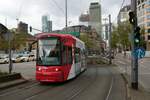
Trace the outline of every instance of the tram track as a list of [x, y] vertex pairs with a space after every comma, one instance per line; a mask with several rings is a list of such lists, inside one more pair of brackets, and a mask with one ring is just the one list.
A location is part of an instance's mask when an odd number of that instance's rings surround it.
[[35, 82], [31, 81], [17, 86], [15, 87], [14, 87], [4, 90], [0, 91], [0, 97], [3, 96], [7, 95], [21, 91], [25, 89], [28, 89], [38, 85], [40, 83], [38, 83], [34, 81]]
[[1, 92], [0, 93], [0, 97], [10, 95], [14, 93], [20, 92], [26, 89], [29, 89], [39, 85], [39, 83], [35, 82], [30, 82], [32, 83], [25, 84], [11, 89], [5, 90]]
[[[79, 75], [79, 77], [76, 77], [76, 79], [75, 80], [71, 80], [71, 81], [64, 84], [65, 86], [63, 86], [62, 87], [60, 86], [60, 87], [56, 87], [56, 88], [51, 89], [51, 91], [53, 91], [52, 96], [51, 95], [49, 95], [50, 97], [59, 97], [59, 93], [60, 93], [60, 91], [64, 91], [65, 90], [64, 94], [62, 93], [62, 94], [60, 94], [60, 95], [62, 95], [62, 97], [65, 97], [65, 98], [61, 98], [62, 100], [64, 99], [64, 100], [72, 100], [75, 96], [84, 90], [84, 88], [81, 88], [80, 84], [81, 85], [81, 83], [83, 83], [83, 81], [85, 81], [88, 82], [89, 81], [91, 83], [91, 80], [90, 80], [91, 78], [89, 79], [89, 77], [86, 77], [86, 78], [80, 75]], [[45, 92], [49, 92], [49, 89], [48, 90], [42, 91], [43, 92], [38, 93], [31, 96], [23, 100], [32, 100], [33, 99], [35, 100], [34, 98], [38, 98], [38, 96], [40, 96], [41, 94], [44, 94]], [[85, 86], [84, 87], [86, 86], [86, 89], [90, 85], [89, 83], [87, 85], [84, 84]], [[59, 90], [59, 91], [54, 92], [56, 89], [57, 88], [57, 90]], [[80, 78], [83, 77], [84, 79], [81, 80]], [[53, 98], [53, 100], [57, 100], [57, 98], [55, 99], [55, 98]], [[55, 90], [53, 91], [53, 89], [55, 89]], [[84, 73], [82, 73], [83, 75]], [[94, 81], [93, 79], [92, 81]], [[78, 83], [76, 84], [76, 82]], [[73, 84], [75, 84], [74, 86]], [[68, 87], [67, 89], [66, 87]], [[57, 95], [57, 96], [54, 95]], [[75, 81], [77, 81], [75, 82]], [[68, 94], [66, 95], [66, 94]], [[89, 73], [88, 74], [89, 74]], [[95, 77], [94, 77], [95, 78]], [[90, 81], [89, 80], [90, 80]], [[88, 85], [88, 86], [87, 85]], [[37, 100], [37, 99], [36, 100]]]
[[80, 88], [79, 90], [74, 93], [74, 95], [70, 96], [71, 97], [65, 100], [72, 100], [82, 92], [86, 90], [90, 85], [92, 85], [95, 80], [96, 80], [97, 76], [97, 67], [96, 70], [95, 68], [96, 72], [94, 79], [91, 81], [90, 79], [91, 82], [88, 84], [86, 84], [88, 85], [83, 88]]
[[[84, 87], [79, 89], [71, 96], [67, 99], [65, 100], [72, 100], [76, 98], [74, 97], [76, 97], [82, 93], [82, 92], [87, 91], [85, 90], [89, 88], [87, 87], [89, 87], [95, 83], [96, 81], [98, 72], [97, 71], [97, 67], [96, 70], [95, 68], [96, 72], [94, 80], [89, 80], [92, 81], [88, 84], [86, 84], [88, 85]], [[111, 74], [112, 78], [111, 76], [111, 82], [109, 87], [108, 92], [106, 96], [105, 100], [109, 100], [109, 99], [111, 92], [114, 82], [114, 77], [111, 71], [108, 69], [108, 70], [112, 75]]]

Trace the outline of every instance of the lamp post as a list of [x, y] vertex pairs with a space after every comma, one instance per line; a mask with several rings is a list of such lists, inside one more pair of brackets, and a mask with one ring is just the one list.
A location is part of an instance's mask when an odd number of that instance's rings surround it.
[[68, 24], [67, 25], [68, 19], [68, 13], [67, 8], [68, 10], [67, 5], [67, 0], [65, 0], [65, 19], [66, 25], [65, 23], [66, 31], [67, 34], [67, 30]]

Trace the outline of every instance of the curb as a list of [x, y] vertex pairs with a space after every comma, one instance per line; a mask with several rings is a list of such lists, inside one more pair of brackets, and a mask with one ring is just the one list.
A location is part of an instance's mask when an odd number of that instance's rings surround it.
[[124, 81], [125, 81], [126, 87], [126, 92], [127, 100], [131, 100], [131, 93], [128, 81], [124, 74], [122, 72], [121, 75], [122, 76]]
[[12, 73], [14, 74], [10, 74], [5, 76], [1, 76], [0, 79], [0, 89], [5, 89], [16, 86], [17, 85], [18, 85], [28, 82], [28, 80], [24, 79], [20, 73]]
[[27, 80], [26, 80], [22, 78], [23, 79], [18, 79], [13, 81], [5, 82], [1, 84], [0, 85], [0, 90], [5, 89], [16, 86], [22, 84], [26, 83], [27, 82], [29, 81]]

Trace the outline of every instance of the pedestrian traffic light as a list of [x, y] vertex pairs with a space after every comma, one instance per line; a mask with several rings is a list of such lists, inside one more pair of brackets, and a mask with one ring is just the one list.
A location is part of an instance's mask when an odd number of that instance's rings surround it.
[[136, 29], [134, 31], [134, 41], [135, 47], [139, 47], [140, 45], [141, 36], [140, 35], [140, 27], [136, 27]]

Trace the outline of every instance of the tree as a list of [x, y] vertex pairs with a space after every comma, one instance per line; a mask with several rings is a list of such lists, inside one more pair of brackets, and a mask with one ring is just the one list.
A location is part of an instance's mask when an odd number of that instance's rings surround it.
[[88, 36], [89, 35], [84, 34], [85, 35], [81, 35], [80, 38], [83, 42], [85, 42], [86, 47], [89, 48], [93, 48], [94, 45], [92, 41], [91, 42]]
[[[9, 31], [13, 34], [13, 38], [11, 42], [11, 48], [14, 50], [19, 50], [21, 46], [25, 46], [26, 44], [26, 42], [28, 34], [26, 33], [16, 33], [15, 31], [11, 30]], [[8, 41], [4, 40], [4, 38], [0, 37], [0, 50], [3, 50], [7, 52], [9, 47], [8, 45]]]
[[131, 43], [129, 38], [131, 37], [131, 29], [132, 29], [130, 24], [129, 21], [124, 21], [126, 22], [118, 23], [120, 24], [116, 27], [113, 27], [112, 38], [112, 44], [111, 44], [113, 48], [116, 48], [117, 46], [117, 44], [121, 44], [125, 54], [126, 54], [126, 50], [130, 48], [131, 47]]
[[114, 49], [116, 49], [118, 44], [119, 44], [119, 36], [117, 31], [117, 27], [113, 26], [113, 30], [111, 38], [112, 38], [111, 41], [111, 47]]
[[25, 46], [26, 45], [27, 35], [28, 34], [21, 34], [23, 33], [16, 34], [15, 32], [14, 37], [14, 38], [12, 42], [12, 49], [15, 50], [19, 50], [21, 46]]

